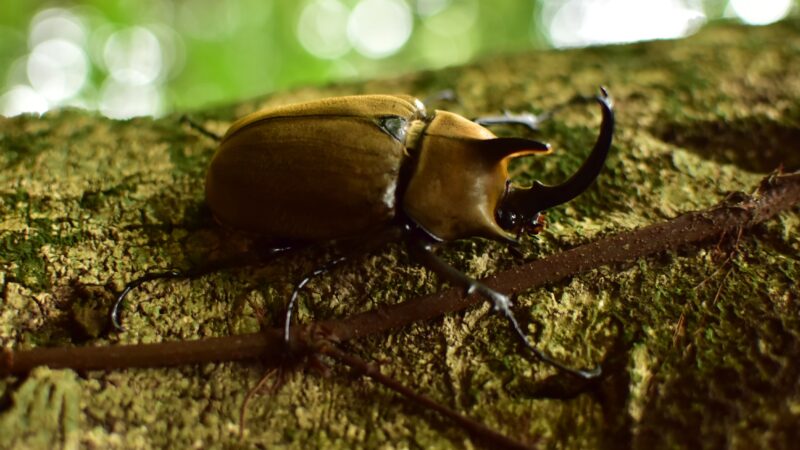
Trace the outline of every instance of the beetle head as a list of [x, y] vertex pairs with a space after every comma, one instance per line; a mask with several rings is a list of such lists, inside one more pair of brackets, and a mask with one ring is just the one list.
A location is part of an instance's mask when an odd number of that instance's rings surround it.
[[[524, 234], [529, 236], [533, 236], [537, 235], [544, 230], [546, 223], [544, 212], [537, 212], [531, 215], [520, 214], [509, 210], [498, 208], [496, 211], [496, 219], [501, 228], [513, 234], [516, 241]], [[511, 188], [511, 183], [508, 179], [507, 187]]]
[[419, 139], [415, 152], [415, 165], [403, 195], [403, 209], [407, 216], [434, 238], [440, 240], [452, 240], [475, 236], [501, 240], [513, 241], [523, 233], [536, 234], [543, 228], [543, 219], [540, 214], [544, 209], [569, 201], [590, 186], [602, 168], [610, 146], [613, 129], [613, 115], [609, 98], [604, 92], [598, 99], [603, 109], [603, 120], [600, 136], [589, 158], [573, 176], [560, 186], [546, 186], [538, 182], [529, 188], [520, 188], [510, 183], [507, 168], [509, 159], [532, 154], [545, 154], [551, 151], [548, 144], [521, 138], [498, 138], [486, 128], [453, 113], [437, 111]]
[[508, 176], [507, 165], [511, 158], [531, 154], [544, 154], [550, 152], [550, 147], [545, 143], [519, 138], [498, 138], [487, 129], [459, 115], [444, 111], [437, 111], [416, 143], [414, 169], [403, 195], [403, 209], [407, 216], [437, 240], [451, 240], [475, 236], [506, 240], [514, 238], [497, 223], [495, 216], [498, 204], [505, 193]]

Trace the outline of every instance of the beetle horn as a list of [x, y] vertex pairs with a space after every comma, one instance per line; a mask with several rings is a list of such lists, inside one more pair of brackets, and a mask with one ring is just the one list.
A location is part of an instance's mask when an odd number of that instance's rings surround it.
[[601, 94], [595, 98], [602, 108], [602, 119], [600, 133], [590, 155], [578, 171], [562, 184], [552, 186], [548, 186], [536, 181], [530, 189], [512, 189], [502, 202], [500, 209], [512, 213], [528, 217], [551, 207], [565, 203], [576, 197], [588, 188], [599, 174], [603, 167], [611, 145], [614, 128], [614, 117], [612, 101], [606, 90], [601, 87]]

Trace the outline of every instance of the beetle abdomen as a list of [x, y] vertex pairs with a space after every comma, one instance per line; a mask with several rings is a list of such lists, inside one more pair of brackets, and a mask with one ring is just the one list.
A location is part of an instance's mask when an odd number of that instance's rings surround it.
[[[380, 111], [376, 115], [326, 114], [304, 104], [304, 115], [257, 113], [234, 124], [222, 142], [210, 166], [206, 182], [207, 201], [216, 219], [225, 226], [269, 237], [302, 240], [321, 240], [354, 236], [385, 225], [395, 217], [397, 182], [404, 157], [404, 145], [379, 126]], [[413, 115], [408, 103], [385, 95], [392, 100], [392, 112], [404, 112], [410, 119]], [[406, 105], [404, 110], [395, 111], [398, 103]]]

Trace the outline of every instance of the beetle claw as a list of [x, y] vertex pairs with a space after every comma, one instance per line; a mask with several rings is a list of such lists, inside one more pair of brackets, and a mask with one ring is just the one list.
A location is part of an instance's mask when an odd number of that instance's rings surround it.
[[491, 296], [495, 311], [499, 312], [506, 316], [510, 315], [512, 314], [511, 310], [512, 304], [508, 296], [499, 293], [495, 291], [491, 291], [495, 294]]
[[603, 373], [600, 366], [590, 370], [582, 369], [575, 369], [567, 366], [546, 353], [540, 350], [532, 344], [524, 333], [510, 310], [506, 317], [514, 330], [522, 341], [524, 346], [539, 360], [573, 376], [586, 380], [593, 380], [599, 378]]
[[480, 294], [491, 301], [493, 307], [493, 311], [501, 313], [505, 316], [512, 315], [511, 308], [513, 305], [509, 297], [477, 281], [473, 281], [466, 287], [466, 294], [469, 295], [476, 293]]

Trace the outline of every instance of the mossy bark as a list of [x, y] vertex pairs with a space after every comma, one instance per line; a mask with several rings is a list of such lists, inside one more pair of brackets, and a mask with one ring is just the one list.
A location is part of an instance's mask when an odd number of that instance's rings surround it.
[[[504, 322], [492, 315], [488, 306], [351, 344], [348, 350], [381, 363], [384, 372], [520, 441], [556, 448], [792, 447], [800, 437], [800, 319], [797, 281], [800, 277], [800, 216], [797, 209], [765, 224], [713, 242], [617, 267], [607, 267], [517, 297], [517, 311], [541, 346], [571, 365], [589, 367], [607, 357], [620, 361], [602, 387], [570, 399], [548, 399], [540, 381], [555, 374], [552, 369], [524, 358]], [[66, 110], [0, 120], [0, 344], [6, 347], [97, 345], [187, 339], [255, 331], [260, 324], [278, 325], [292, 282], [328, 256], [328, 250], [312, 250], [261, 266], [222, 272], [187, 281], [150, 283], [133, 294], [125, 312], [125, 333], [104, 335], [106, 308], [126, 281], [150, 269], [193, 266], [234, 253], [248, 242], [217, 229], [203, 205], [203, 175], [216, 143], [172, 117], [115, 121], [82, 111]], [[460, 101], [437, 106], [473, 117], [506, 109], [548, 111], [578, 95], [593, 94], [602, 83], [617, 101], [618, 126], [612, 155], [596, 186], [573, 202], [549, 212], [549, 227], [539, 240], [524, 240], [522, 256], [497, 243], [477, 239], [452, 243], [442, 252], [452, 263], [477, 277], [618, 231], [637, 227], [716, 203], [731, 192], [753, 188], [763, 174], [780, 166], [800, 170], [800, 22], [787, 22], [760, 29], [718, 24], [684, 40], [490, 58], [467, 66], [379, 81], [298, 90], [193, 115], [208, 128], [221, 133], [235, 117], [265, 106], [345, 94], [402, 92], [424, 97], [441, 89], [454, 89]], [[169, 369], [136, 369], [109, 373], [36, 370], [28, 378], [0, 378], [0, 446], [21, 448], [82, 447], [123, 448], [249, 447], [328, 448], [473, 448], [464, 432], [334, 365], [328, 377], [303, 365], [272, 375], [281, 385], [250, 402], [245, 435], [238, 437], [239, 407], [265, 370], [261, 365], [225, 363]], [[300, 321], [341, 316], [438, 290], [436, 277], [412, 264], [398, 245], [381, 252], [359, 258], [307, 286], [299, 313]], [[593, 105], [562, 109], [536, 136], [554, 144], [556, 154], [526, 161], [511, 168], [518, 179], [557, 182], [576, 169], [591, 147], [600, 117]], [[609, 344], [618, 331], [623, 344], [620, 349]]]

